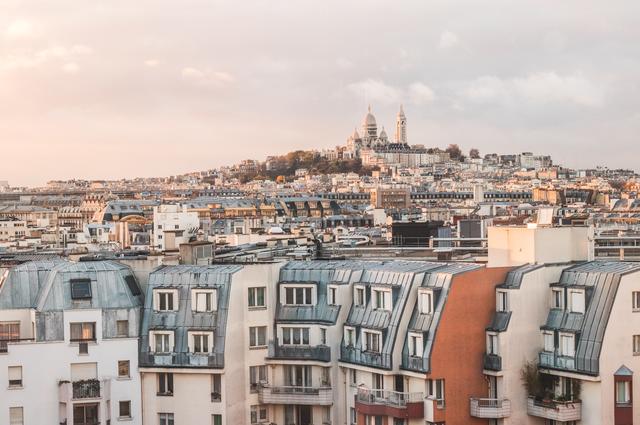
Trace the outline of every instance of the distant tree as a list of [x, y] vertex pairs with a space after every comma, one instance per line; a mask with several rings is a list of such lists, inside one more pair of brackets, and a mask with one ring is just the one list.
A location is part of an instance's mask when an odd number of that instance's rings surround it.
[[479, 159], [480, 157], [480, 153], [478, 149], [476, 148], [472, 148], [469, 152], [469, 157], [472, 159]]
[[461, 150], [457, 144], [450, 144], [445, 151], [445, 152], [449, 153], [450, 158], [455, 160], [459, 159], [462, 154]]

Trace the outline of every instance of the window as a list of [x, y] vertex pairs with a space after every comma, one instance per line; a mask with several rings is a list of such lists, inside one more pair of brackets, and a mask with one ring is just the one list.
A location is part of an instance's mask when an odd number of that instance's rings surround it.
[[157, 396], [173, 396], [173, 373], [158, 373], [158, 385]]
[[266, 291], [266, 287], [254, 287], [248, 289], [248, 306], [251, 308], [261, 307], [265, 307], [266, 305], [265, 295]]
[[617, 381], [616, 384], [616, 404], [630, 404], [630, 381]]
[[158, 414], [159, 418], [159, 425], [174, 425], [174, 414], [172, 413], [160, 413]]
[[640, 291], [633, 291], [632, 294], [632, 307], [633, 311], [640, 311]]
[[20, 322], [5, 322], [0, 324], [0, 353], [7, 352], [7, 341], [16, 340], [20, 340]]
[[212, 351], [213, 334], [205, 332], [189, 332], [191, 348], [193, 353], [200, 354], [206, 354]]
[[251, 423], [254, 424], [265, 422], [269, 419], [268, 418], [267, 408], [263, 406], [256, 405], [252, 405], [250, 409], [251, 417]]
[[437, 407], [444, 407], [444, 395], [445, 394], [444, 389], [445, 384], [443, 379], [427, 379], [427, 392], [429, 397], [433, 399], [437, 400]]
[[192, 310], [195, 312], [211, 312], [216, 310], [217, 299], [215, 290], [193, 290], [192, 295]]
[[373, 389], [378, 390], [380, 390], [384, 389], [384, 378], [383, 374], [373, 373]]
[[177, 291], [171, 290], [157, 290], [156, 293], [156, 311], [174, 311], [174, 297]]
[[285, 300], [284, 305], [313, 305], [312, 294], [312, 287], [285, 287]]
[[117, 337], [128, 337], [129, 325], [129, 321], [127, 320], [118, 320], [116, 321], [117, 333]]
[[583, 291], [570, 291], [571, 309], [572, 312], [581, 313], [585, 313], [585, 295]]
[[74, 300], [92, 299], [91, 286], [91, 279], [70, 279], [71, 293], [71, 298]]
[[125, 281], [129, 289], [133, 296], [137, 296], [141, 295], [141, 291], [133, 275], [128, 275], [125, 277]]
[[322, 345], [326, 345], [327, 341], [326, 334], [327, 336], [327, 329], [325, 328], [320, 328], [320, 344]]
[[22, 366], [8, 366], [8, 380], [9, 388], [22, 388]]
[[282, 340], [284, 345], [309, 345], [309, 328], [289, 327], [282, 327], [282, 334], [283, 338]]
[[355, 287], [354, 292], [354, 304], [357, 306], [363, 306], [365, 303], [364, 288], [362, 287]]
[[23, 407], [10, 407], [9, 409], [10, 425], [23, 425]]
[[561, 289], [553, 289], [552, 292], [552, 308], [555, 308], [560, 309], [564, 308], [563, 295], [563, 290]]
[[357, 414], [355, 408], [351, 407], [350, 410], [350, 423], [353, 425], [355, 425], [357, 422]]
[[91, 341], [95, 341], [95, 322], [81, 322], [79, 323], [70, 323], [70, 341], [73, 342]]
[[365, 351], [376, 352], [380, 352], [380, 334], [376, 332], [367, 331], [363, 331], [363, 340], [365, 344], [364, 349]]
[[130, 376], [130, 361], [128, 360], [122, 360], [118, 361], [118, 377], [121, 378], [129, 378]]
[[497, 355], [499, 354], [498, 347], [498, 334], [488, 333], [487, 336], [487, 353], [490, 354]]
[[408, 339], [408, 343], [409, 355], [415, 357], [422, 357], [423, 353], [423, 340], [422, 335], [418, 334], [409, 334]]
[[508, 298], [508, 293], [505, 291], [497, 291], [496, 294], [496, 310], [499, 312], [505, 312], [509, 311]]
[[349, 347], [350, 346], [355, 346], [356, 342], [355, 337], [355, 328], [345, 327], [344, 330], [344, 340], [345, 346]]
[[222, 415], [218, 414], [213, 414], [212, 417], [212, 425], [222, 425]]
[[163, 332], [155, 332], [153, 333], [155, 352], [158, 353], [170, 353], [172, 349], [171, 344], [171, 333]]
[[260, 366], [250, 366], [249, 370], [250, 372], [250, 392], [257, 392], [261, 383], [267, 383], [267, 366], [262, 365]]
[[566, 334], [560, 334], [560, 353], [562, 356], [573, 357], [575, 354], [575, 342], [574, 335]]
[[262, 347], [266, 346], [266, 340], [267, 326], [260, 326], [258, 327], [250, 327], [249, 330], [250, 344], [249, 342], [250, 347]]
[[390, 310], [390, 295], [391, 295], [389, 291], [381, 290], [373, 290], [374, 309]]
[[421, 291], [418, 295], [418, 306], [420, 314], [431, 314], [433, 311], [433, 293], [430, 291]]
[[549, 331], [544, 331], [543, 334], [544, 351], [547, 352], [553, 352], [555, 349], [554, 333]]
[[212, 385], [211, 398], [212, 402], [220, 402], [221, 400], [222, 391], [221, 386], [221, 375], [219, 374], [213, 374], [212, 377]]
[[633, 354], [636, 355], [640, 355], [640, 335], [634, 335], [633, 338]]
[[329, 286], [328, 289], [327, 296], [328, 304], [331, 305], [337, 305], [337, 287], [335, 286]]
[[119, 401], [119, 417], [122, 418], [131, 418], [131, 401]]
[[81, 425], [88, 424], [99, 424], [99, 416], [98, 409], [99, 405], [96, 403], [91, 403], [89, 404], [74, 404], [73, 409], [73, 425], [77, 424]]
[[351, 384], [355, 386], [357, 383], [357, 370], [355, 369], [350, 369], [350, 380]]

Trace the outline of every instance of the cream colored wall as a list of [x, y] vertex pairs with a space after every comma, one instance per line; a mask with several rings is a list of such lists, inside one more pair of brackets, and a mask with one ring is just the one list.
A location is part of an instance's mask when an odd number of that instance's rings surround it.
[[600, 374], [601, 382], [599, 391], [594, 391], [593, 399], [587, 400], [583, 390], [583, 410], [586, 404], [602, 405], [601, 412], [594, 412], [591, 416], [594, 420], [584, 419], [583, 424], [589, 424], [613, 423], [614, 403], [614, 374], [623, 364], [634, 372], [633, 387], [634, 423], [640, 423], [640, 371], [640, 356], [633, 356], [633, 335], [640, 335], [640, 312], [632, 312], [632, 291], [640, 291], [640, 273], [633, 273], [622, 277], [607, 326], [600, 358]]
[[540, 326], [545, 323], [548, 314], [550, 303], [550, 291], [549, 284], [558, 281], [562, 271], [566, 266], [549, 266], [525, 274], [520, 289], [508, 290], [509, 304], [512, 313], [507, 332], [499, 333], [499, 348], [502, 359], [502, 371], [503, 377], [498, 380], [498, 396], [507, 398], [511, 401], [512, 415], [504, 420], [504, 425], [518, 425], [539, 424], [541, 420], [527, 415], [527, 399], [528, 395], [522, 383], [520, 374], [523, 366], [527, 361], [537, 361], [538, 354], [543, 347], [543, 343]]

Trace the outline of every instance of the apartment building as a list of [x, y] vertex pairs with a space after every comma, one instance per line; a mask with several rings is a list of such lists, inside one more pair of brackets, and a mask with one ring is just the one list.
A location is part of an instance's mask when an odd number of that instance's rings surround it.
[[190, 238], [196, 235], [200, 226], [200, 220], [197, 212], [193, 211], [188, 211], [187, 206], [172, 205], [161, 205], [153, 207], [153, 222], [154, 226], [153, 233], [153, 247], [161, 251], [170, 251], [179, 249], [179, 245], [190, 241]]
[[0, 424], [38, 424], [53, 423], [83, 425], [94, 425], [98, 423], [114, 423], [119, 420], [134, 424], [142, 424], [142, 408], [138, 367], [138, 341], [139, 317], [142, 305], [142, 294], [130, 269], [113, 261], [89, 262], [40, 261], [24, 263], [9, 270], [0, 280]]

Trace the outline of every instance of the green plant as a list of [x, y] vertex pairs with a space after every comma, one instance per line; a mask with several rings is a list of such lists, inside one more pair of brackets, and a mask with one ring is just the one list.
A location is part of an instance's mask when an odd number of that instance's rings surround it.
[[526, 389], [528, 394], [537, 398], [541, 398], [543, 395], [543, 388], [539, 373], [538, 366], [535, 362], [526, 362], [523, 366], [521, 373], [521, 379]]

